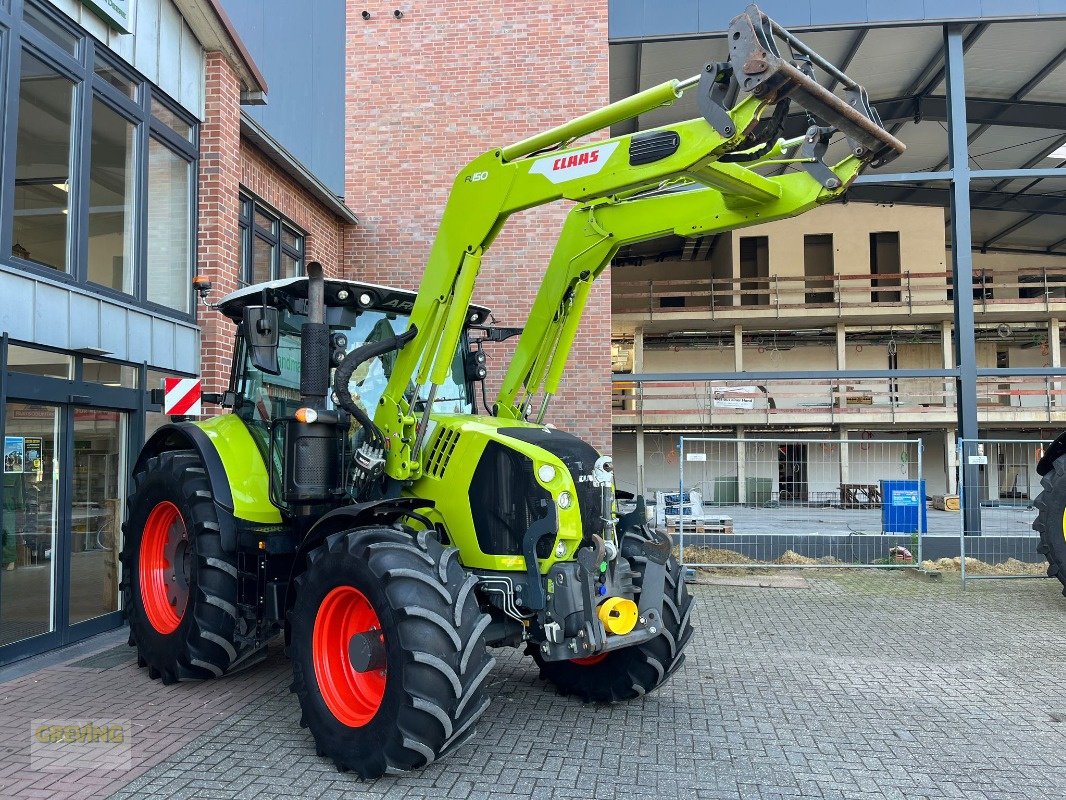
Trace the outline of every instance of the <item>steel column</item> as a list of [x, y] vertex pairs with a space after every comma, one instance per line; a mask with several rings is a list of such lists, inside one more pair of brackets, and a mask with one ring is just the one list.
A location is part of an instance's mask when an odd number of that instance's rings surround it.
[[[977, 372], [972, 293], [972, 242], [970, 192], [964, 65], [964, 46], [962, 28], [956, 25], [947, 25], [945, 29], [945, 66], [948, 106], [949, 158], [952, 174], [950, 202], [955, 345], [956, 393], [959, 437], [966, 442], [978, 438], [977, 394]], [[968, 444], [962, 455], [962, 469], [964, 506], [962, 510], [964, 530], [975, 535], [980, 535], [981, 519], [979, 501], [979, 466], [971, 463], [971, 455], [977, 451]]]

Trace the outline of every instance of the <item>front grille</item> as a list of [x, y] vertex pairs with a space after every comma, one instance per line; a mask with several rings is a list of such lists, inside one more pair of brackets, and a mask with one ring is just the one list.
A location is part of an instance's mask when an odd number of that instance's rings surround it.
[[592, 470], [600, 454], [591, 445], [577, 437], [559, 430], [536, 428], [507, 428], [497, 430], [501, 434], [531, 444], [551, 453], [560, 459], [569, 471], [574, 481], [582, 524], [583, 537], [587, 540], [594, 534], [603, 536], [605, 527], [604, 515], [605, 503], [605, 489], [591, 483]]
[[[497, 442], [489, 442], [482, 455], [474, 472], [469, 492], [470, 505], [477, 539], [483, 553], [495, 555], [522, 555], [522, 542], [530, 524], [547, 513], [543, 503], [552, 503], [551, 494], [535, 480], [533, 462], [527, 457]], [[550, 537], [544, 537], [538, 542], [537, 558], [548, 558], [554, 543]]]

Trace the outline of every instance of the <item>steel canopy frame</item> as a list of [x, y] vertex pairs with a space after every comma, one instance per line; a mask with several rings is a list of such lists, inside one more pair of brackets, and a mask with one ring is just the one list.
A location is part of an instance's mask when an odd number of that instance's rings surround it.
[[[909, 96], [923, 94], [922, 83], [932, 88], [928, 75], [933, 70], [935, 82], [946, 77], [946, 95], [935, 98], [941, 104], [932, 109], [947, 121], [949, 132], [949, 168], [921, 172], [873, 173], [858, 176], [853, 183], [854, 190], [869, 187], [915, 184], [924, 192], [937, 191], [951, 208], [951, 244], [954, 294], [954, 323], [956, 331], [973, 331], [974, 319], [972, 304], [963, 301], [972, 296], [972, 250], [974, 245], [970, 220], [972, 208], [985, 206], [971, 203], [973, 194], [982, 194], [981, 184], [973, 185], [975, 181], [996, 181], [987, 195], [995, 194], [1006, 181], [1066, 178], [1066, 169], [1035, 167], [1046, 153], [1015, 169], [970, 169], [967, 121], [985, 124], [1021, 123], [1015, 117], [1022, 110], [1049, 111], [1043, 104], [1014, 103], [1003, 114], [993, 114], [988, 101], [966, 98], [964, 56], [988, 24], [983, 22], [968, 31], [966, 23], [956, 22], [942, 25], [944, 46], [918, 80], [895, 104], [901, 108]], [[976, 349], [972, 336], [955, 336], [955, 367], [941, 370], [809, 370], [792, 371], [613, 374], [614, 383], [676, 382], [726, 380], [797, 380], [879, 378], [953, 378], [956, 383], [959, 439], [976, 439], [978, 435], [976, 384], [979, 377], [1015, 376], [1056, 377], [1066, 375], [1064, 368], [1025, 368], [1003, 369], [979, 368], [976, 363]], [[962, 465], [962, 482], [971, 489], [967, 496], [977, 499], [978, 465], [969, 465], [968, 453]], [[980, 511], [970, 502], [963, 510], [964, 522], [970, 532], [980, 533]], [[890, 102], [886, 121], [901, 118]], [[1066, 244], [1065, 237], [1045, 250], [1049, 253]], [[968, 110], [972, 110], [979, 118], [968, 121]], [[946, 183], [946, 188], [936, 189], [929, 184]], [[889, 129], [894, 132], [902, 124], [897, 122]], [[1026, 198], [1030, 207], [1036, 201]]]

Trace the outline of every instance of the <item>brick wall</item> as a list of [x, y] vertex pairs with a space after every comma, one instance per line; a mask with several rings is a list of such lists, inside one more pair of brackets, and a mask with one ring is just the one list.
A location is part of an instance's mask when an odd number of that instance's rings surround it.
[[[240, 83], [233, 69], [219, 52], [211, 52], [206, 55], [206, 77], [205, 117], [200, 129], [198, 271], [215, 285], [212, 296], [216, 299], [238, 288], [239, 247], [240, 123]], [[233, 325], [217, 312], [201, 308], [197, 312], [201, 329], [201, 373], [206, 391], [218, 391], [227, 386], [234, 330]]]
[[[306, 260], [320, 260], [328, 277], [339, 275], [342, 249], [342, 230], [346, 225], [257, 148], [240, 137], [240, 83], [227, 61], [218, 53], [208, 53], [207, 60], [205, 121], [202, 125], [199, 185], [199, 273], [208, 277], [214, 284], [213, 298], [218, 298], [238, 288], [240, 242], [239, 215], [239, 194], [242, 186], [259, 197], [306, 232]], [[201, 328], [201, 371], [207, 391], [217, 391], [227, 387], [235, 327], [217, 312], [200, 308], [199, 317]]]
[[[562, 122], [608, 102], [607, 1], [595, 0], [581, 4], [508, 0], [463, 0], [385, 4], [377, 0], [347, 0], [346, 197], [363, 224], [345, 233], [345, 273], [369, 280], [416, 288], [452, 181], [463, 165], [480, 153]], [[569, 206], [557, 203], [514, 216], [485, 256], [476, 300], [492, 308], [500, 325], [522, 325]], [[604, 452], [610, 451], [610, 287], [606, 273], [593, 290], [562, 389], [549, 411], [548, 421], [587, 439]], [[490, 374], [501, 377], [506, 361], [490, 352]], [[395, 7], [406, 13], [399, 21], [392, 16]], [[360, 18], [363, 9], [372, 13], [369, 22]]]
[[344, 224], [252, 144], [242, 140], [241, 147], [241, 184], [249, 191], [258, 196], [306, 232], [305, 245], [306, 261], [320, 261], [327, 277], [338, 277], [341, 273], [342, 228]]

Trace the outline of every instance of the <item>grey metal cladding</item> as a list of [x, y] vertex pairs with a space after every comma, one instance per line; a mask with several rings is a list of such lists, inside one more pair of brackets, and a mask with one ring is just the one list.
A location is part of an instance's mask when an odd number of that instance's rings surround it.
[[152, 336], [152, 318], [148, 315], [130, 312], [127, 318], [127, 360], [135, 362], [151, 361]]
[[345, 5], [343, 0], [316, 0], [312, 3], [264, 3], [260, 0], [223, 0], [223, 5], [268, 83], [267, 105], [245, 106], [244, 110], [267, 130], [271, 135], [339, 196], [344, 195], [345, 39]]
[[174, 332], [174, 359], [173, 368], [177, 371], [189, 373], [198, 373], [200, 361], [200, 340], [198, 330], [184, 325], [176, 325]]
[[115, 359], [137, 363], [144, 361], [162, 370], [195, 373], [199, 370], [199, 331], [191, 322], [175, 320], [152, 314], [86, 291], [69, 288], [0, 266], [0, 330], [14, 340], [64, 349], [88, 348]]
[[100, 339], [100, 302], [96, 298], [79, 293], [68, 292], [68, 299], [70, 315], [69, 330], [69, 347], [73, 349], [84, 348], [101, 348]]
[[[858, 3], [845, 0], [763, 0], [757, 3], [763, 11], [783, 25], [798, 28], [814, 26], [859, 25], [870, 23], [938, 21], [948, 19], [972, 19], [1066, 14], [1066, 0], [894, 0], [890, 4], [880, 0], [867, 0]], [[742, 6], [714, 0], [609, 0], [609, 37], [612, 41], [657, 37], [722, 33]]]
[[69, 311], [68, 292], [62, 288], [39, 282], [35, 288], [33, 307], [33, 322], [34, 342], [45, 345], [60, 348], [69, 348], [69, 332], [71, 320]]
[[127, 360], [128, 351], [126, 334], [129, 314], [139, 312], [130, 312], [124, 307], [105, 302], [100, 304], [100, 348], [115, 358]]
[[4, 298], [0, 306], [0, 331], [5, 331], [14, 339], [33, 340], [33, 318], [32, 311], [34, 304], [34, 286], [33, 282], [7, 272], [0, 272], [0, 297]]

